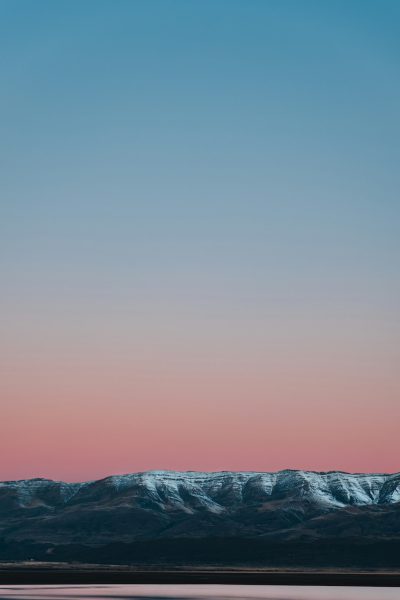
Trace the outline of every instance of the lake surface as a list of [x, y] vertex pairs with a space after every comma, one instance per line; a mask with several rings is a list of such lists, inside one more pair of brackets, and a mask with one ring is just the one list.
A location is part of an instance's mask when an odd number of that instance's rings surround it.
[[400, 588], [360, 587], [291, 586], [239, 585], [205, 585], [201, 584], [189, 585], [155, 585], [138, 584], [134, 585], [90, 585], [84, 586], [74, 585], [0, 586], [0, 598], [16, 600], [77, 600], [81, 599], [93, 600], [97, 598], [101, 600], [112, 600], [139, 599], [144, 598], [156, 600], [228, 600], [232, 599], [241, 600], [263, 599], [268, 600], [400, 600]]

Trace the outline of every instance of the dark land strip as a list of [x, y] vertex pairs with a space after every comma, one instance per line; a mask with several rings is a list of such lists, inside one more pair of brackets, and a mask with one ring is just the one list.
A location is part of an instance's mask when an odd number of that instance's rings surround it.
[[58, 584], [62, 585], [75, 584], [93, 585], [100, 584], [224, 584], [263, 585], [301, 585], [334, 586], [400, 587], [400, 571], [394, 572], [304, 571], [288, 571], [282, 570], [270, 571], [241, 569], [231, 570], [208, 569], [184, 570], [136, 570], [132, 568], [97, 567], [97, 566], [81, 568], [77, 565], [57, 567], [21, 566], [0, 566], [0, 585], [43, 585]]

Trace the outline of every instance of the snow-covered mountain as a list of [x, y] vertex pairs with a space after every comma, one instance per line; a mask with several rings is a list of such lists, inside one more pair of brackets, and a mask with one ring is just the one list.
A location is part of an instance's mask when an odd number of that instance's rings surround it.
[[76, 544], [97, 549], [112, 544], [175, 540], [246, 539], [261, 540], [265, 543], [349, 539], [361, 541], [400, 539], [400, 474], [352, 474], [341, 472], [318, 472], [286, 470], [274, 473], [242, 472], [216, 472], [212, 473], [159, 471], [113, 476], [101, 480], [82, 483], [69, 483], [38, 479], [4, 482], [0, 483], [0, 558], [7, 557], [8, 547], [28, 548], [32, 554], [32, 543], [51, 555], [59, 548]]
[[282, 501], [296, 502], [301, 500], [314, 503], [324, 509], [336, 509], [348, 506], [382, 505], [400, 502], [400, 474], [351, 474], [343, 472], [320, 472], [286, 470], [278, 472], [191, 472], [157, 471], [111, 476], [101, 480], [79, 483], [68, 483], [42, 479], [36, 479], [0, 482], [0, 510], [31, 509], [52, 509], [90, 502], [97, 503], [113, 497], [118, 504], [118, 497], [133, 506], [138, 505], [146, 499], [166, 511], [182, 511], [189, 514], [202, 510], [218, 513], [230, 512], [237, 507], [261, 502]]

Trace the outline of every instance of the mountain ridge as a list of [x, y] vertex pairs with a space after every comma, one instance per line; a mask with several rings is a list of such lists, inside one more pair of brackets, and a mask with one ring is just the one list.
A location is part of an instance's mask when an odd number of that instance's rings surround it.
[[0, 480], [0, 484], [9, 483], [15, 483], [33, 481], [44, 481], [67, 484], [92, 483], [106, 480], [115, 477], [124, 477], [136, 475], [153, 474], [181, 474], [179, 475], [192, 474], [217, 475], [220, 474], [243, 474], [250, 475], [290, 473], [307, 473], [319, 475], [327, 475], [336, 473], [338, 474], [356, 476], [378, 476], [387, 477], [400, 475], [400, 471], [392, 472], [374, 472], [348, 471], [337, 469], [327, 470], [297, 469], [288, 468], [271, 471], [245, 470], [231, 470], [227, 469], [206, 471], [200, 470], [186, 470], [164, 469], [149, 469], [141, 471], [137, 471], [111, 474], [101, 477], [92, 479], [75, 481], [69, 481], [42, 476], [38, 476], [29, 478], [13, 479], [8, 479]]
[[112, 562], [117, 544], [122, 556], [130, 555], [126, 549], [150, 544], [149, 559], [172, 544], [163, 560], [173, 555], [190, 557], [193, 548], [200, 548], [206, 558], [212, 555], [212, 545], [219, 539], [226, 555], [231, 551], [228, 540], [236, 540], [238, 556], [246, 546], [244, 555], [251, 556], [254, 548], [265, 548], [269, 553], [276, 544], [284, 554], [297, 544], [323, 545], [331, 552], [329, 545], [354, 544], [372, 548], [374, 544], [400, 543], [400, 473], [387, 474], [367, 473], [352, 474], [340, 471], [317, 472], [287, 469], [275, 472], [237, 471], [145, 471], [83, 482], [60, 482], [44, 478], [0, 482], [0, 557], [11, 558], [16, 553], [31, 556], [66, 556], [71, 559], [93, 553], [103, 555]]

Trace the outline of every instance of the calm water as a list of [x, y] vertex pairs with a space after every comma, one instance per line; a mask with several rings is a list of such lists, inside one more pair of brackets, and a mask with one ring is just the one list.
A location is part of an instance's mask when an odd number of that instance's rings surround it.
[[16, 600], [70, 600], [89, 599], [112, 600], [139, 599], [144, 598], [156, 600], [214, 600], [227, 600], [231, 599], [244, 600], [250, 599], [283, 600], [400, 600], [400, 588], [335, 587], [281, 586], [233, 585], [131, 585], [101, 585], [97, 586], [0, 586], [0, 598]]

